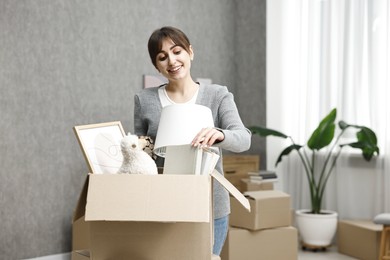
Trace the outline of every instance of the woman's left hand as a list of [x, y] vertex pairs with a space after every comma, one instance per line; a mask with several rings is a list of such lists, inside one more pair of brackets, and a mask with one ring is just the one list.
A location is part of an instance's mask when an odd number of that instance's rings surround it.
[[203, 128], [195, 137], [191, 143], [195, 147], [199, 146], [204, 147], [209, 147], [215, 143], [216, 142], [220, 142], [224, 140], [224, 136], [223, 132], [218, 130], [219, 129], [211, 128]]

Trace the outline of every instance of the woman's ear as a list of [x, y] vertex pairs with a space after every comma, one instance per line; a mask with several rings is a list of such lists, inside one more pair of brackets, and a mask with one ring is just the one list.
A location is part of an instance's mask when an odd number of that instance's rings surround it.
[[190, 53], [190, 60], [192, 61], [194, 58], [194, 54], [193, 49], [191, 44], [189, 47], [190, 51], [189, 55]]

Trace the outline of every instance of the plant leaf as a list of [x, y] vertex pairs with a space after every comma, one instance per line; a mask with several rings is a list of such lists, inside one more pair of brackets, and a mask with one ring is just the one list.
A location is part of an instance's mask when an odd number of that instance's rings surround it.
[[362, 154], [365, 160], [370, 161], [375, 153], [379, 155], [379, 148], [377, 145], [377, 138], [374, 132], [370, 129], [366, 127], [357, 126], [353, 126], [353, 127], [362, 129], [360, 131], [356, 133], [356, 136], [358, 141], [353, 143], [345, 144], [347, 145], [354, 148], [360, 149], [362, 150]]
[[278, 131], [271, 129], [259, 126], [251, 126], [247, 128], [254, 134], [256, 134], [263, 137], [272, 136], [284, 138], [287, 138], [288, 136]]
[[335, 127], [335, 122], [337, 111], [335, 107], [320, 123], [319, 125], [312, 134], [310, 138], [307, 143], [308, 147], [312, 150], [319, 150], [328, 145], [331, 143], [334, 137]]
[[363, 142], [367, 142], [372, 145], [377, 145], [377, 139], [376, 135], [370, 128], [366, 127], [361, 127], [361, 129], [356, 135], [356, 136], [358, 140]]
[[282, 151], [279, 156], [275, 164], [275, 168], [282, 160], [282, 158], [284, 155], [288, 155], [291, 151], [296, 150], [298, 151], [302, 146], [300, 145], [293, 144], [289, 146]]

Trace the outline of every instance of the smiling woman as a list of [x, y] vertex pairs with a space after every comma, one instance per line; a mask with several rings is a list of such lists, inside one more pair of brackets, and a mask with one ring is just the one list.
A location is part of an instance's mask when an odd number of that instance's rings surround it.
[[[163, 107], [174, 104], [197, 104], [211, 108], [213, 122], [215, 127], [203, 128], [192, 138], [191, 145], [205, 147], [213, 146], [217, 148], [218, 154], [222, 155], [222, 149], [234, 152], [242, 152], [249, 149], [251, 140], [251, 133], [243, 124], [237, 109], [233, 96], [225, 86], [194, 81], [191, 76], [191, 64], [194, 57], [194, 50], [187, 36], [179, 29], [172, 27], [163, 27], [153, 32], [148, 42], [148, 49], [151, 60], [156, 69], [167, 79], [168, 83], [157, 87], [145, 88], [135, 96], [134, 119], [134, 134], [141, 136], [150, 136], [155, 139], [160, 120], [161, 112]], [[228, 216], [230, 212], [230, 205], [228, 192], [217, 182], [213, 182], [214, 211], [214, 244], [213, 253], [219, 256], [226, 237], [228, 225]], [[223, 175], [222, 157], [217, 163], [216, 170]], [[164, 160], [160, 157], [155, 161], [159, 167], [163, 166]], [[194, 115], [188, 114], [189, 119]]]

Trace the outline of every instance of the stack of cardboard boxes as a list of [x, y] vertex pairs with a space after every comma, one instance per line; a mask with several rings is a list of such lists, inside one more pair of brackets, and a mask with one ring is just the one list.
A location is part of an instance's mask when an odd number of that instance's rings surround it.
[[291, 209], [290, 196], [283, 192], [272, 189], [272, 186], [258, 186], [259, 189], [265, 188], [265, 190], [249, 191], [244, 193], [250, 201], [251, 208], [251, 212], [246, 212], [239, 207], [237, 201], [231, 197], [231, 206], [230, 225], [227, 239], [221, 255], [221, 260], [256, 260], [261, 259], [284, 260], [295, 260], [298, 256], [298, 234], [296, 228], [291, 226]]
[[[158, 259], [162, 260], [181, 259], [191, 260], [208, 259], [217, 260], [222, 258], [212, 255], [213, 232], [212, 199], [212, 181], [218, 181], [235, 197], [231, 197], [232, 209], [230, 220], [231, 225], [222, 256], [223, 260], [280, 259], [297, 259], [297, 232], [291, 225], [290, 197], [286, 194], [272, 189], [272, 185], [261, 185], [257, 188], [267, 190], [248, 192], [246, 198], [225, 179], [218, 174], [206, 175], [139, 175], [89, 174], [87, 178], [74, 213], [73, 223], [72, 260], [84, 259]], [[249, 207], [250, 203], [252, 213], [248, 212], [243, 206]]]

